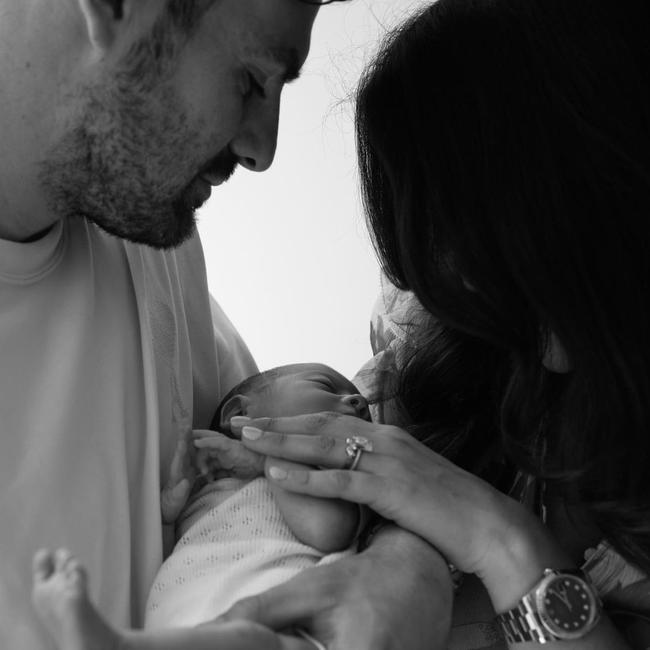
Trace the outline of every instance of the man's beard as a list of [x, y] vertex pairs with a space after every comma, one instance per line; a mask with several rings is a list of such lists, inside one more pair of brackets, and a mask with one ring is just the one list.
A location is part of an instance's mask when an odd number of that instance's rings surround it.
[[225, 180], [233, 173], [237, 163], [232, 153], [226, 148], [215, 157], [208, 138], [209, 129], [199, 124], [193, 127], [171, 88], [162, 85], [152, 90], [114, 83], [94, 85], [84, 90], [78, 120], [49, 152], [41, 163], [39, 179], [47, 195], [50, 208], [58, 218], [84, 217], [109, 233], [132, 242], [163, 249], [178, 246], [195, 232], [195, 211], [204, 200], [197, 186], [197, 176], [205, 172]]

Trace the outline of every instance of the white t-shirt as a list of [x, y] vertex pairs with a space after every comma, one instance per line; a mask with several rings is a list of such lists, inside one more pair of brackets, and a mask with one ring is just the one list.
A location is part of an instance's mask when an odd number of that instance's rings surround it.
[[61, 222], [39, 241], [23, 244], [0, 240], [0, 647], [9, 650], [41, 650], [52, 646], [33, 613], [30, 600], [32, 555], [40, 547], [67, 547], [89, 568], [91, 597], [112, 625], [141, 626], [147, 592], [162, 560], [159, 492], [178, 438], [191, 428], [207, 428], [221, 396], [236, 383], [257, 370], [251, 356], [230, 322], [208, 294], [203, 255], [198, 235], [174, 251], [163, 252], [131, 244], [107, 235], [80, 218]]

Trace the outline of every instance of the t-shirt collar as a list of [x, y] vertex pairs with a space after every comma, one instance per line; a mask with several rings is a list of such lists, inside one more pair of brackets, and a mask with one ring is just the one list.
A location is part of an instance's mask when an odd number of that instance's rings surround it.
[[65, 220], [60, 220], [41, 237], [35, 241], [27, 242], [17, 242], [0, 239], [0, 281], [16, 284], [25, 284], [37, 281], [52, 271], [59, 262], [63, 254], [65, 237]]

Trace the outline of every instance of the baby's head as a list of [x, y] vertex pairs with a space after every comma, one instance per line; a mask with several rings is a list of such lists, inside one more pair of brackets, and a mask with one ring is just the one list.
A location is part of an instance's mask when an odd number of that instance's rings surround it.
[[260, 417], [273, 417], [290, 416], [327, 411], [331, 411], [370, 420], [367, 402], [354, 385], [342, 375], [326, 365], [313, 363], [302, 363], [282, 366], [251, 376], [240, 383], [228, 393], [219, 406], [211, 425], [212, 430], [230, 431], [230, 419], [235, 416]]

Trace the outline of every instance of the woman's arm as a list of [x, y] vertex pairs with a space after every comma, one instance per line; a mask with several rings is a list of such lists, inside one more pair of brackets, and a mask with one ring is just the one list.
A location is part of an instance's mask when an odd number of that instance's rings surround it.
[[[267, 476], [288, 490], [320, 497], [340, 498], [369, 506], [380, 515], [421, 536], [464, 572], [476, 574], [485, 584], [497, 614], [514, 607], [541, 577], [545, 569], [571, 569], [571, 562], [545, 527], [518, 503], [499, 492], [483, 481], [430, 450], [398, 428], [379, 425], [331, 413], [302, 417], [253, 420], [242, 430], [242, 442], [251, 449], [276, 459], [267, 464]], [[601, 623], [586, 636], [576, 641], [564, 641], [546, 646], [565, 650], [602, 649], [616, 650], [629, 648], [604, 615]], [[346, 463], [345, 440], [351, 435], [363, 436], [372, 442], [373, 450], [363, 453], [357, 470], [353, 472], [339, 469], [313, 470], [304, 466], [299, 469], [289, 468], [281, 458], [311, 466], [342, 468]]]
[[[573, 568], [570, 558], [561, 548], [544, 525], [516, 502], [512, 502], [513, 506], [510, 514], [507, 534], [500, 537], [491, 556], [490, 566], [480, 576], [490, 596], [497, 615], [515, 607], [523, 596], [531, 590], [541, 579], [545, 569], [569, 569]], [[626, 643], [607, 616], [602, 614], [600, 621], [594, 629], [581, 639], [550, 642], [544, 646], [550, 650], [628, 650], [632, 647]], [[540, 646], [537, 642], [511, 644], [512, 649], [531, 650]]]

